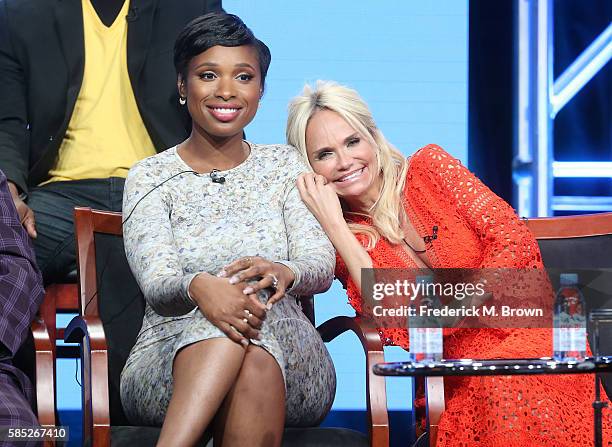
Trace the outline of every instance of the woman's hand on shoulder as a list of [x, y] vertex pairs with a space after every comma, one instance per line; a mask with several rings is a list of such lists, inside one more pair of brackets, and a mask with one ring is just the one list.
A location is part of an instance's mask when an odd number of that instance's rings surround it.
[[324, 176], [312, 173], [304, 173], [299, 176], [297, 180], [297, 186], [302, 200], [310, 211], [317, 219], [325, 231], [329, 233], [333, 229], [334, 225], [341, 224], [345, 224], [341, 205], [338, 197], [332, 185], [328, 183]]
[[246, 294], [242, 291], [247, 287], [246, 283], [241, 282], [233, 284], [227, 278], [217, 277], [207, 274], [200, 274], [195, 277], [191, 283], [189, 290], [191, 296], [197, 304], [200, 310], [205, 317], [228, 336], [232, 340], [246, 347], [249, 343], [249, 339], [259, 339], [259, 331], [266, 317], [267, 308], [252, 294]]
[[247, 281], [256, 280], [259, 282], [246, 285], [243, 289], [244, 295], [254, 295], [259, 291], [268, 288], [274, 289], [274, 293], [269, 297], [266, 305], [267, 309], [271, 308], [273, 304], [282, 298], [295, 279], [293, 271], [283, 264], [270, 261], [264, 258], [257, 256], [240, 258], [226, 266], [220, 273], [219, 276], [229, 278], [229, 284], [242, 284]]

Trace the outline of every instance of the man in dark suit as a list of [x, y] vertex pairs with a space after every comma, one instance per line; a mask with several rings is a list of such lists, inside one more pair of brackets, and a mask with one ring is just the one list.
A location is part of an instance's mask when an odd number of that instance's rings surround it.
[[45, 283], [61, 281], [75, 266], [72, 209], [78, 205], [113, 210], [121, 210], [124, 177], [136, 161], [172, 146], [186, 138], [190, 124], [188, 115], [179, 102], [172, 59], [174, 39], [185, 24], [199, 15], [221, 9], [221, 0], [0, 0], [0, 155], [0, 168], [5, 172], [13, 199], [23, 225], [34, 240], [35, 252]]
[[[34, 255], [28, 235], [19, 221], [15, 207], [7, 186], [6, 176], [0, 170], [0, 429], [37, 427], [38, 423], [31, 404], [33, 395], [30, 383], [26, 375], [12, 364], [12, 358], [24, 341], [29, 327], [42, 300], [44, 293], [41, 276], [35, 262]], [[1, 440], [0, 445], [4, 445]], [[33, 440], [30, 445], [34, 445]]]

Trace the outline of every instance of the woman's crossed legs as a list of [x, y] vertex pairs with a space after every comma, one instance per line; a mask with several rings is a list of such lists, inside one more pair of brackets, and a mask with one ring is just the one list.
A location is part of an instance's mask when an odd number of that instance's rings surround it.
[[285, 416], [285, 388], [282, 372], [274, 357], [262, 348], [251, 344], [246, 348], [226, 338], [213, 338], [192, 344], [179, 351], [176, 355], [173, 368], [173, 391], [158, 442], [158, 446], [192, 446], [198, 442], [206, 429], [212, 422], [215, 446], [277, 446], [281, 445]]

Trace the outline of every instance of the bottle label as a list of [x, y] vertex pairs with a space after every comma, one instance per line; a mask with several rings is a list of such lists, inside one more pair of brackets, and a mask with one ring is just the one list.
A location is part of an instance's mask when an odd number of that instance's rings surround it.
[[420, 328], [410, 327], [409, 333], [410, 353], [415, 355], [420, 354], [424, 352], [424, 334], [425, 328]]
[[554, 325], [553, 339], [555, 356], [562, 356], [566, 353], [584, 353], [586, 350], [586, 322], [584, 298], [578, 288], [573, 284], [564, 284], [556, 295], [555, 302], [555, 311], [553, 319]]
[[581, 352], [586, 350], [586, 332], [584, 327], [573, 327], [569, 328], [555, 328], [555, 351], [577, 351]]
[[410, 328], [409, 334], [410, 338], [410, 352], [415, 355], [422, 354], [442, 354], [443, 350], [443, 334], [441, 328]]

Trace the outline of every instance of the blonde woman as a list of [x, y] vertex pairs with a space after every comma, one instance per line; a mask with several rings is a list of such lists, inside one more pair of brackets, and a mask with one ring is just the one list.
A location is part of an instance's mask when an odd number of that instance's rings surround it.
[[[367, 105], [356, 91], [332, 82], [318, 82], [315, 88], [308, 86], [290, 104], [286, 134], [288, 143], [296, 147], [308, 161], [314, 173], [300, 175], [297, 182], [302, 199], [318, 220], [337, 250], [336, 276], [346, 288], [349, 302], [359, 315], [365, 312], [361, 291], [361, 270], [367, 268], [543, 268], [537, 242], [509, 205], [493, 193], [458, 161], [436, 145], [427, 145], [407, 159], [386, 140], [376, 125]], [[568, 446], [587, 446], [592, 440], [591, 379], [581, 376], [486, 377], [449, 378], [445, 380], [446, 410], [441, 419], [437, 446], [475, 445]], [[444, 358], [469, 358], [538, 357], [551, 354], [551, 329], [445, 329]], [[384, 344], [410, 348], [406, 328], [379, 328]], [[610, 435], [608, 426], [604, 439]]]

